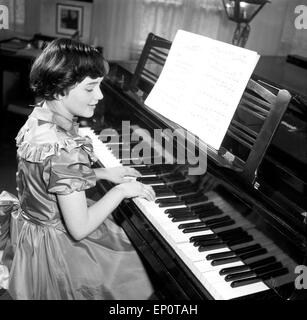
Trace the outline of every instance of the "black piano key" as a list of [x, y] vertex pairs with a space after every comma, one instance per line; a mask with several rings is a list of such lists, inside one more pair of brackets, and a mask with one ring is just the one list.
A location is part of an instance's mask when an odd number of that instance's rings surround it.
[[152, 184], [159, 183], [163, 184], [164, 182], [160, 178], [156, 177], [137, 177], [137, 179], [136, 180], [144, 184]]
[[170, 187], [174, 192], [177, 196], [186, 195], [191, 194], [197, 192], [197, 188], [195, 187], [190, 187], [179, 189], [174, 190], [173, 187], [173, 185], [170, 185]]
[[232, 225], [236, 224], [235, 223], [235, 221], [231, 219], [228, 220], [223, 222], [217, 223], [211, 226], [210, 228], [214, 231], [221, 228]]
[[221, 239], [218, 238], [214, 239], [203, 241], [200, 240], [194, 241], [194, 246], [205, 247], [210, 247], [211, 245], [222, 244], [227, 244]]
[[244, 236], [246, 233], [242, 228], [238, 227], [239, 228], [236, 228], [228, 230], [222, 232], [205, 235], [194, 236], [190, 238], [190, 242], [192, 242], [198, 240], [209, 240], [217, 238], [223, 239], [227, 239], [232, 236], [233, 236], [237, 237], [242, 235], [244, 232]]
[[208, 201], [208, 197], [203, 194], [203, 193], [199, 191], [197, 192], [196, 192], [192, 194], [188, 195], [184, 195], [180, 196], [182, 200], [184, 200], [197, 199], [201, 197], [205, 197]]
[[215, 266], [227, 264], [234, 262], [240, 261], [241, 260], [239, 256], [234, 256], [232, 257], [224, 258], [212, 260], [211, 263], [212, 266]]
[[134, 167], [134, 169], [136, 169], [142, 176], [155, 175], [155, 173], [151, 170], [145, 167], [146, 168], [142, 169]]
[[192, 214], [185, 214], [187, 215], [182, 215], [172, 218], [172, 221], [175, 222], [187, 221], [192, 220], [197, 218], [197, 216]]
[[249, 242], [253, 240], [253, 237], [251, 236], [246, 236], [239, 239], [227, 241], [223, 241], [214, 243], [213, 242], [204, 244], [200, 244], [198, 248], [198, 251], [203, 252], [201, 251], [206, 251], [213, 250], [229, 246], [233, 246], [239, 244], [241, 244]]
[[170, 189], [165, 186], [161, 185], [153, 185], [152, 187], [157, 197], [158, 195], [162, 196], [175, 196], [175, 194]]
[[169, 198], [165, 198], [157, 199], [156, 198], [155, 203], [163, 204], [172, 203], [184, 204], [185, 202], [178, 197], [173, 197]]
[[214, 266], [225, 264], [233, 262], [240, 261], [250, 258], [254, 257], [267, 253], [267, 250], [264, 248], [260, 248], [262, 249], [255, 250], [240, 256], [241, 255], [239, 255], [232, 257], [223, 258], [217, 259], [212, 260], [211, 265]]
[[178, 227], [179, 229], [183, 229], [183, 233], [191, 233], [193, 232], [207, 230], [214, 227], [215, 226], [221, 226], [221, 223], [228, 222], [230, 219], [230, 217], [226, 216], [227, 217], [211, 219], [204, 221], [195, 223], [187, 224], [187, 226], [179, 225]]
[[230, 251], [217, 253], [213, 254], [209, 254], [206, 258], [207, 260], [211, 260], [225, 258], [242, 254], [249, 252], [254, 250], [261, 249], [261, 246], [258, 244], [254, 244], [256, 245], [253, 245], [241, 248], [236, 250], [232, 250]]
[[200, 227], [196, 227], [183, 229], [183, 233], [192, 233], [202, 231], [210, 230], [210, 227], [208, 226], [198, 226]]
[[225, 275], [233, 273], [241, 272], [245, 271], [249, 271], [250, 269], [249, 265], [239, 265], [241, 266], [230, 267], [224, 268], [219, 271], [220, 276], [221, 275]]
[[[206, 235], [199, 235], [190, 237], [190, 242], [194, 242], [194, 244], [195, 246], [199, 244], [201, 241], [201, 243], [205, 243], [206, 241], [210, 241], [216, 239], [223, 240], [221, 239], [217, 236], [217, 235], [213, 233], [214, 234]], [[209, 236], [211, 237], [208, 237]]]
[[174, 208], [166, 209], [165, 212], [167, 214], [173, 214], [188, 213], [193, 213], [189, 208], [185, 208], [184, 207], [180, 208]]
[[198, 251], [201, 252], [207, 251], [214, 250], [222, 248], [226, 248], [228, 246], [223, 242], [221, 243], [220, 243], [209, 245], [203, 246], [205, 245], [201, 245], [198, 247]]
[[[196, 217], [198, 216], [196, 215], [192, 212], [187, 209], [186, 211], [175, 212], [168, 214], [168, 217], [171, 218], [178, 217], [186, 215], [192, 215]], [[185, 209], [184, 207], [183, 209]]]
[[170, 197], [175, 195], [172, 191], [166, 190], [162, 191], [164, 190], [160, 190], [155, 192], [157, 198], [158, 197]]
[[270, 264], [253, 269], [253, 270], [236, 273], [227, 275], [224, 279], [226, 282], [234, 281], [250, 277], [269, 272], [282, 268], [282, 263], [278, 262], [276, 262]]
[[252, 251], [242, 254], [239, 255], [240, 259], [244, 261], [252, 257], [258, 256], [267, 253], [267, 249], [265, 248], [262, 248]]
[[231, 220], [230, 216], [224, 216], [219, 218], [203, 219], [203, 221], [208, 225], [215, 225], [215, 224]]
[[[222, 238], [220, 237], [215, 237], [214, 238], [215, 234], [210, 235], [198, 236], [200, 238], [197, 240], [190, 241], [192, 240], [189, 241], [194, 242], [194, 246], [202, 245], [206, 245], [212, 240], [218, 239], [227, 244], [232, 241], [239, 241], [243, 239], [243, 238], [247, 236], [247, 234], [242, 232], [243, 233], [234, 234], [230, 234]], [[213, 236], [211, 237], [206, 237], [208, 236]]]
[[[172, 202], [172, 198], [169, 198], [168, 201], [166, 201], [158, 202], [158, 206], [162, 208], [165, 207], [163, 208], [170, 207], [174, 207], [180, 205], [185, 205], [185, 203], [183, 201], [174, 199]], [[161, 200], [163, 200], [162, 198]]]
[[224, 241], [230, 238], [234, 238], [232, 237], [238, 238], [236, 237], [238, 236], [229, 234], [229, 235], [224, 237], [224, 238], [219, 237], [218, 234], [214, 233], [213, 234], [203, 235], [192, 236], [190, 239], [190, 242], [194, 242], [196, 246], [198, 242], [204, 243], [206, 243], [204, 242], [216, 239], [224, 240]]
[[230, 285], [234, 288], [251, 284], [264, 281], [265, 280], [283, 275], [287, 274], [288, 273], [288, 269], [286, 268], [280, 268], [280, 269], [269, 272], [256, 276], [240, 280], [233, 281]]
[[[185, 215], [192, 215], [196, 217], [198, 216], [196, 215], [191, 211], [187, 209], [186, 211], [182, 210], [183, 211], [173, 212], [169, 214], [168, 215], [169, 218], [179, 217]], [[187, 208], [183, 208], [181, 209], [185, 209]]]
[[134, 170], [135, 169], [141, 173], [142, 174], [153, 174], [151, 175], [157, 174], [154, 171], [147, 166], [143, 166], [144, 165], [140, 166], [134, 166]]
[[257, 267], [266, 265], [271, 263], [276, 262], [276, 258], [272, 256], [270, 257], [256, 261], [255, 262], [239, 266], [224, 268], [219, 271], [220, 276], [221, 275], [225, 275], [242, 271], [247, 271]]
[[184, 223], [179, 225], [178, 228], [183, 230], [191, 228], [194, 228], [202, 226], [206, 226], [206, 222], [202, 221], [200, 221], [198, 222]]

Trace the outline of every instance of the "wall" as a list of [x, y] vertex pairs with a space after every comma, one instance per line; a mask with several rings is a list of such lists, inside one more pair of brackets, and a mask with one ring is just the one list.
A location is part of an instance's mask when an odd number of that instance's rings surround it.
[[57, 22], [56, 13], [56, 8], [58, 3], [68, 5], [78, 6], [83, 8], [83, 33], [80, 39], [81, 40], [86, 43], [89, 43], [90, 39], [90, 35], [92, 16], [92, 3], [85, 2], [81, 1], [51, 0], [41, 0], [40, 3], [40, 33], [51, 36], [58, 37], [65, 37], [65, 35], [58, 34], [56, 28], [56, 20]]
[[266, 4], [259, 13], [255, 16], [250, 25], [251, 29], [246, 48], [254, 50], [263, 55], [282, 55], [286, 52], [281, 51], [281, 45], [280, 41], [282, 36], [283, 28], [287, 14], [289, 0], [271, 0], [271, 3]]

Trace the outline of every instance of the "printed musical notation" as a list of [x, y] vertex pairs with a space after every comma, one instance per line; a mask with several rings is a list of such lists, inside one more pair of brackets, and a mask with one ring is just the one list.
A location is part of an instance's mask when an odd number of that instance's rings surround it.
[[256, 52], [181, 30], [178, 30], [163, 69], [157, 82], [145, 102], [147, 106], [195, 134], [214, 149], [218, 150], [227, 131], [229, 125], [249, 79], [260, 57]]

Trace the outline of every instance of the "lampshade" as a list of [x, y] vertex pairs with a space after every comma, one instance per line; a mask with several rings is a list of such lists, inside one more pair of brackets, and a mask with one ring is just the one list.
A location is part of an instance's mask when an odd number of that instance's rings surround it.
[[266, 3], [271, 2], [268, 0], [223, 0], [224, 8], [229, 20], [236, 21], [234, 22], [241, 23], [249, 23], [254, 17], [261, 9]]

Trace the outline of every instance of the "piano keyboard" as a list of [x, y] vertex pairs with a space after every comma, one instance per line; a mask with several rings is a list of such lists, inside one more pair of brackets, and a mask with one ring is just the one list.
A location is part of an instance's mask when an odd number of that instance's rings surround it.
[[[201, 196], [191, 189], [188, 193], [181, 188], [181, 184], [185, 179], [183, 175], [161, 170], [162, 166], [156, 166], [159, 170], [159, 175], [153, 170], [155, 166], [135, 165], [134, 167], [141, 172], [142, 177], [138, 179], [142, 182], [152, 185], [157, 195], [157, 202], [151, 202], [141, 198], [136, 198], [132, 200], [211, 295], [216, 300], [227, 300], [241, 297], [260, 292], [266, 291], [270, 289], [261, 279], [274, 280], [276, 276], [282, 279], [287, 276], [288, 270], [285, 266], [287, 260], [273, 243], [261, 233], [255, 229], [251, 223], [243, 220], [233, 207], [212, 190]], [[79, 128], [79, 134], [91, 138], [93, 143], [94, 153], [104, 167], [123, 166], [121, 159], [116, 157], [107, 143], [102, 143], [91, 128]], [[176, 182], [177, 187], [174, 192], [170, 186]]]

